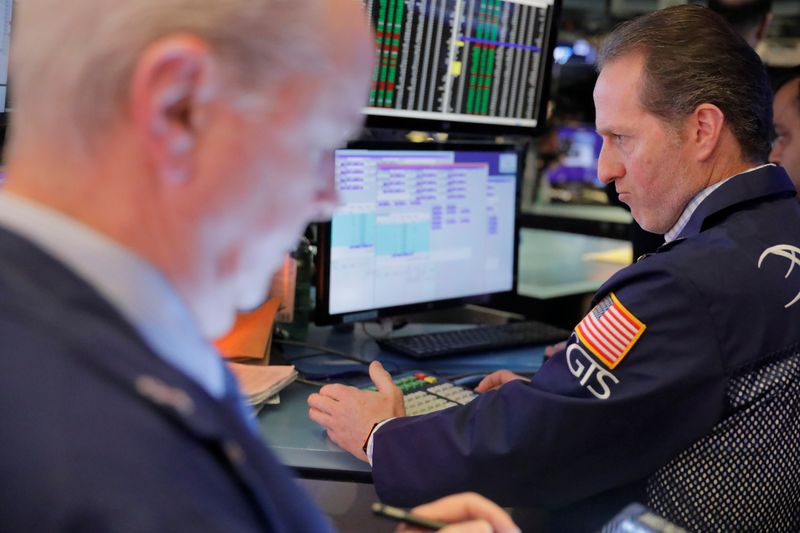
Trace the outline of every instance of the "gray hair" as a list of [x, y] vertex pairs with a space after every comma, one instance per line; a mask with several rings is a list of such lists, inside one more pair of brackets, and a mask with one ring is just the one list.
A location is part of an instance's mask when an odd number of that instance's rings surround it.
[[740, 145], [743, 157], [752, 162], [765, 162], [769, 154], [772, 118], [772, 94], [764, 65], [752, 48], [718, 15], [707, 8], [691, 5], [680, 5], [651, 13], [624, 23], [615, 29], [606, 40], [599, 55], [598, 68], [630, 53], [643, 53], [645, 64], [640, 99], [643, 107], [677, 129], [684, 119], [703, 103], [710, 103], [720, 108], [727, 123]]
[[10, 79], [14, 109], [12, 128], [13, 134], [56, 135], [64, 142], [76, 141], [80, 145], [91, 144], [121, 117], [133, 73], [140, 54], [149, 45], [167, 35], [181, 33], [197, 36], [207, 42], [228, 76], [245, 89], [254, 89], [271, 78], [293, 70], [320, 68], [322, 49], [315, 36], [319, 33], [319, 2], [315, 0], [76, 0], [66, 3], [61, 0], [23, 0], [15, 13]]

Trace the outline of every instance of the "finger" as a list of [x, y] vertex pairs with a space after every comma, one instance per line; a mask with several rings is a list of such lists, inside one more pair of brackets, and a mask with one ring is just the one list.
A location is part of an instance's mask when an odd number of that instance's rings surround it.
[[395, 385], [391, 376], [383, 367], [379, 361], [373, 361], [369, 367], [369, 375], [379, 392], [384, 393], [393, 391], [396, 386]]
[[[440, 530], [441, 533], [493, 533], [491, 525], [487, 522], [482, 520], [473, 520], [475, 521], [462, 522], [448, 526]], [[407, 524], [402, 524], [396, 528], [395, 533], [425, 533], [430, 530], [421, 529]]]
[[430, 518], [447, 522], [458, 522], [476, 519], [483, 519], [489, 522], [496, 533], [519, 533], [519, 529], [504, 510], [495, 503], [476, 493], [463, 493], [445, 497], [430, 503], [416, 507], [411, 512]]
[[329, 397], [335, 400], [340, 400], [345, 397], [349, 395], [354, 388], [352, 387], [341, 384], [332, 384], [330, 385], [326, 385], [321, 388], [319, 392], [320, 395]]
[[317, 394], [312, 394], [307, 399], [307, 404], [311, 407], [327, 414], [335, 414], [339, 406], [339, 402], [331, 398]]
[[462, 522], [448, 526], [440, 530], [441, 533], [493, 533], [493, 529], [490, 523], [484, 520], [473, 520], [466, 522]]
[[497, 371], [490, 374], [483, 378], [479, 384], [475, 387], [475, 391], [481, 393], [489, 391], [494, 389], [498, 387], [503, 384], [502, 377], [502, 371]]
[[312, 408], [308, 410], [308, 415], [311, 420], [316, 423], [326, 428], [330, 426], [334, 421], [332, 416], [317, 409]]
[[566, 347], [566, 341], [562, 341], [554, 345], [548, 345], [545, 349], [545, 353], [544, 351], [546, 357], [550, 357], [556, 353], [562, 350]]

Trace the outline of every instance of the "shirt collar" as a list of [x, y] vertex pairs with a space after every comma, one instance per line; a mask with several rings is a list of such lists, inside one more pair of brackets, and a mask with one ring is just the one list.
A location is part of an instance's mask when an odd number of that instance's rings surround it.
[[131, 251], [89, 227], [54, 210], [4, 191], [0, 191], [0, 225], [25, 237], [66, 265], [97, 291], [130, 322], [146, 343], [158, 356], [197, 382], [211, 395], [218, 398], [226, 392], [223, 364], [214, 347], [205, 339], [184, 303], [173, 287], [155, 267]]
[[[694, 196], [689, 202], [676, 222], [671, 229], [664, 234], [665, 243], [669, 243], [677, 238], [686, 226], [694, 213], [704, 200], [716, 190], [734, 176], [732, 176], [713, 184], [707, 187]], [[769, 163], [751, 168], [737, 175], [753, 172], [769, 166], [775, 166]]]

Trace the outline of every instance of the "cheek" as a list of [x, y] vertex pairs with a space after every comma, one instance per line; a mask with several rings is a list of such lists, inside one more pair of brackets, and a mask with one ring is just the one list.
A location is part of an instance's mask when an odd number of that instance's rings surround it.
[[[784, 150], [784, 154], [792, 157], [796, 160], [800, 160], [800, 135], [798, 135], [793, 137], [787, 145]], [[800, 133], [800, 131], [797, 132]]]

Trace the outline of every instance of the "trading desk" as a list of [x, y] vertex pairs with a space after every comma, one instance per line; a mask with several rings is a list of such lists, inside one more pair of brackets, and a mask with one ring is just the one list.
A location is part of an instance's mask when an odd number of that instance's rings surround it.
[[[619, 240], [525, 228], [520, 233], [520, 267], [517, 292], [524, 296], [546, 299], [573, 294], [592, 293], [608, 278], [630, 260], [630, 244]], [[257, 418], [265, 439], [283, 463], [295, 469], [301, 477], [316, 479], [371, 481], [370, 466], [354, 458], [327, 439], [323, 429], [309, 419], [306, 399], [317, 387], [295, 382], [282, 392], [280, 405], [264, 407]], [[343, 352], [367, 362], [378, 358], [390, 372], [418, 370], [449, 376], [479, 373], [485, 374], [501, 368], [523, 373], [536, 371], [542, 363], [544, 346], [437, 359], [423, 362], [381, 351], [373, 338], [386, 334], [376, 324], [369, 324], [344, 330], [327, 327], [310, 327], [307, 342]], [[317, 350], [286, 345], [282, 355], [287, 363], [294, 364], [302, 374], [318, 379], [327, 375], [339, 376], [335, 381], [348, 381], [359, 375], [363, 381], [367, 365], [334, 356], [322, 354]], [[411, 324], [398, 331], [399, 335], [471, 326], [447, 324]], [[620, 249], [625, 257], [618, 258]]]
[[632, 247], [629, 241], [539, 229], [523, 228], [520, 233], [518, 286], [517, 291], [518, 295], [541, 299], [547, 299], [580, 294], [589, 294], [594, 292], [617, 271], [632, 262]]
[[[295, 382], [280, 393], [280, 405], [266, 405], [257, 417], [264, 438], [283, 463], [293, 468], [302, 477], [314, 479], [344, 480], [371, 482], [371, 469], [369, 465], [356, 459], [327, 439], [324, 430], [308, 418], [307, 396], [316, 391], [318, 387]], [[377, 326], [367, 326], [366, 332], [360, 325], [349, 331], [338, 331], [330, 327], [309, 329], [308, 344], [321, 345], [350, 354], [367, 362], [378, 358], [390, 372], [418, 370], [449, 376], [477, 373], [483, 374], [503, 368], [522, 373], [535, 372], [543, 362], [544, 346], [443, 358], [421, 362], [398, 355], [382, 352], [372, 337], [379, 334]], [[287, 345], [282, 355], [286, 362], [294, 364], [302, 374], [319, 377], [325, 374], [340, 375], [339, 381], [356, 378], [363, 381], [367, 365], [321, 353], [317, 350]], [[432, 324], [412, 324], [402, 329], [398, 334], [409, 334], [471, 326]]]

